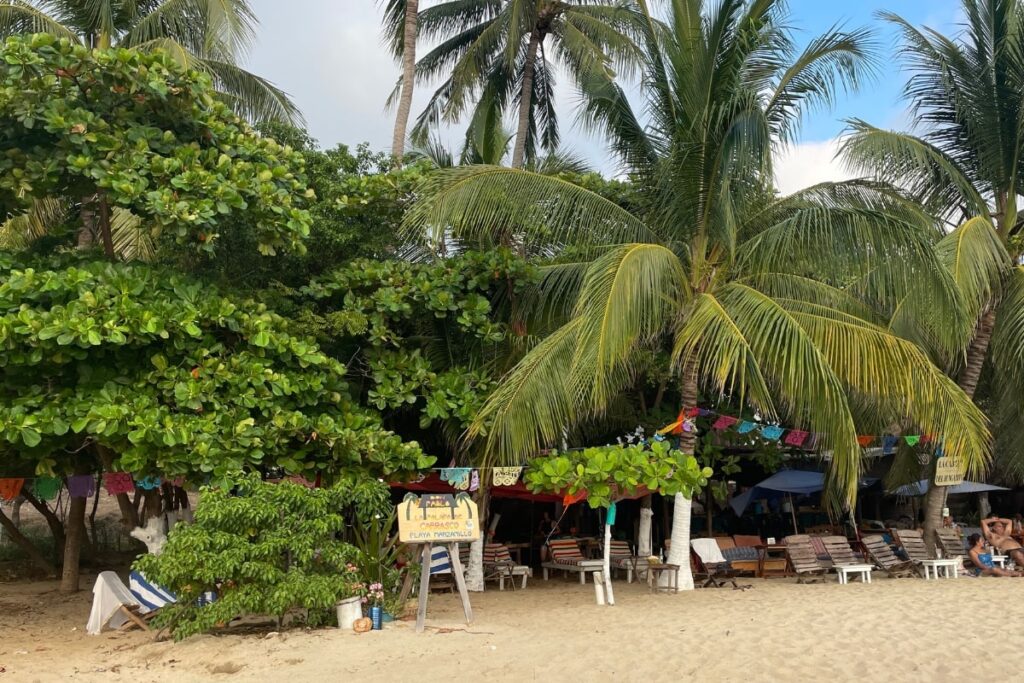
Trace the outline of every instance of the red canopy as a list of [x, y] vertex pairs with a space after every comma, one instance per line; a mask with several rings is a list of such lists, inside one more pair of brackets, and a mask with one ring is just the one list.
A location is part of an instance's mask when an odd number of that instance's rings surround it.
[[[515, 499], [546, 503], [563, 501], [563, 494], [547, 493], [533, 493], [521, 482], [517, 482], [512, 486], [493, 486], [490, 490], [491, 497], [497, 499]], [[453, 494], [459, 492], [449, 484], [441, 480], [437, 472], [432, 472], [419, 482], [390, 482], [391, 487], [415, 492], [444, 493]], [[621, 497], [625, 499], [638, 499], [648, 494], [646, 487], [641, 486], [633, 495]]]

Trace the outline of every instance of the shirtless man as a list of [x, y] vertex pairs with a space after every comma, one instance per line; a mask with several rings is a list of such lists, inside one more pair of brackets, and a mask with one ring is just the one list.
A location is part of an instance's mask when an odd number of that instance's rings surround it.
[[1024, 566], [1024, 547], [1010, 536], [1012, 525], [1011, 519], [993, 517], [981, 521], [982, 529], [985, 537], [996, 549], [1011, 557], [1018, 566]]

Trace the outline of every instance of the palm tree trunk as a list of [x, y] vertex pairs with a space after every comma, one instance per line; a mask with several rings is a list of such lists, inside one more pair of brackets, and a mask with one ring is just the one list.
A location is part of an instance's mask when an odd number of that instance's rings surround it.
[[[690, 541], [690, 532], [691, 500], [677, 493], [674, 499], [673, 519], [671, 533], [671, 547], [666, 562], [680, 566], [679, 574], [678, 591], [693, 590], [693, 580], [689, 561]], [[685, 410], [696, 406], [698, 399], [697, 370], [694, 361], [686, 361], [682, 371], [682, 406]], [[680, 440], [680, 449], [687, 454], [694, 454], [697, 434], [695, 430], [690, 432], [683, 431]], [[668, 579], [667, 574], [664, 579]]]
[[[987, 354], [995, 322], [995, 310], [989, 310], [982, 317], [978, 324], [975, 335], [967, 351], [966, 362], [958, 381], [958, 385], [969, 397], [973, 399]], [[926, 497], [925, 506], [924, 533], [926, 546], [931, 554], [935, 556], [935, 531], [942, 526], [942, 511], [946, 504], [947, 494], [947, 487], [934, 486], [934, 477]]]
[[415, 71], [418, 0], [406, 0], [403, 51], [403, 77], [392, 142], [392, 155], [394, 159], [395, 168], [400, 167], [405, 147], [406, 132], [411, 109], [414, 87]]
[[485, 525], [488, 519], [489, 491], [489, 486], [481, 480], [478, 498], [478, 512], [481, 522], [481, 533], [479, 539], [471, 543], [470, 548], [469, 560], [466, 573], [466, 587], [468, 591], [477, 592], [484, 592], [484, 573], [482, 561], [483, 548], [489, 534], [489, 528]]
[[512, 160], [512, 167], [521, 168], [524, 164], [526, 140], [529, 128], [529, 122], [533, 99], [533, 86], [535, 71], [536, 58], [541, 38], [540, 33], [535, 27], [530, 36], [524, 67], [520, 97], [516, 140]]
[[116, 259], [112, 237], [109, 206], [104, 192], [98, 194], [99, 214], [99, 223], [100, 233], [105, 255], [108, 259], [112, 260]]

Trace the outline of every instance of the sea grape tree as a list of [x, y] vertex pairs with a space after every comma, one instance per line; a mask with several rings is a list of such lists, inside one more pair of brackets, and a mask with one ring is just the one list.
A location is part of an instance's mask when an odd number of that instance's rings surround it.
[[212, 251], [218, 236], [218, 224], [229, 215], [249, 223], [262, 253], [301, 249], [311, 221], [303, 203], [313, 192], [307, 188], [301, 154], [257, 133], [216, 97], [208, 75], [185, 68], [164, 52], [144, 53], [128, 49], [94, 49], [46, 34], [9, 37], [0, 49], [0, 206], [0, 214], [10, 216], [29, 208], [33, 198], [60, 196], [80, 199], [85, 231], [95, 228], [109, 256], [113, 256], [109, 215], [112, 207], [122, 207], [144, 220], [156, 233], [165, 232], [178, 242]]

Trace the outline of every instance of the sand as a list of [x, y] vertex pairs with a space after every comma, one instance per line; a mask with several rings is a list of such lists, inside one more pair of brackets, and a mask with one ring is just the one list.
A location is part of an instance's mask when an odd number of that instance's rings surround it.
[[592, 587], [560, 579], [532, 581], [527, 590], [472, 594], [475, 622], [466, 627], [456, 595], [432, 595], [426, 633], [415, 634], [412, 622], [394, 622], [381, 631], [360, 635], [332, 630], [193, 637], [181, 643], [152, 641], [152, 635], [137, 631], [88, 636], [84, 631], [91, 595], [87, 590], [70, 597], [57, 594], [54, 583], [0, 583], [0, 681], [193, 681], [434, 680], [463, 677], [509, 680], [667, 681], [693, 678], [702, 681], [898, 680], [902, 681], [1013, 680], [1024, 649], [1024, 579], [896, 580], [876, 577], [873, 583], [797, 585], [792, 579], [749, 580], [752, 590], [704, 589], [676, 595], [649, 595], [644, 585], [616, 583], [616, 607], [596, 607]]

